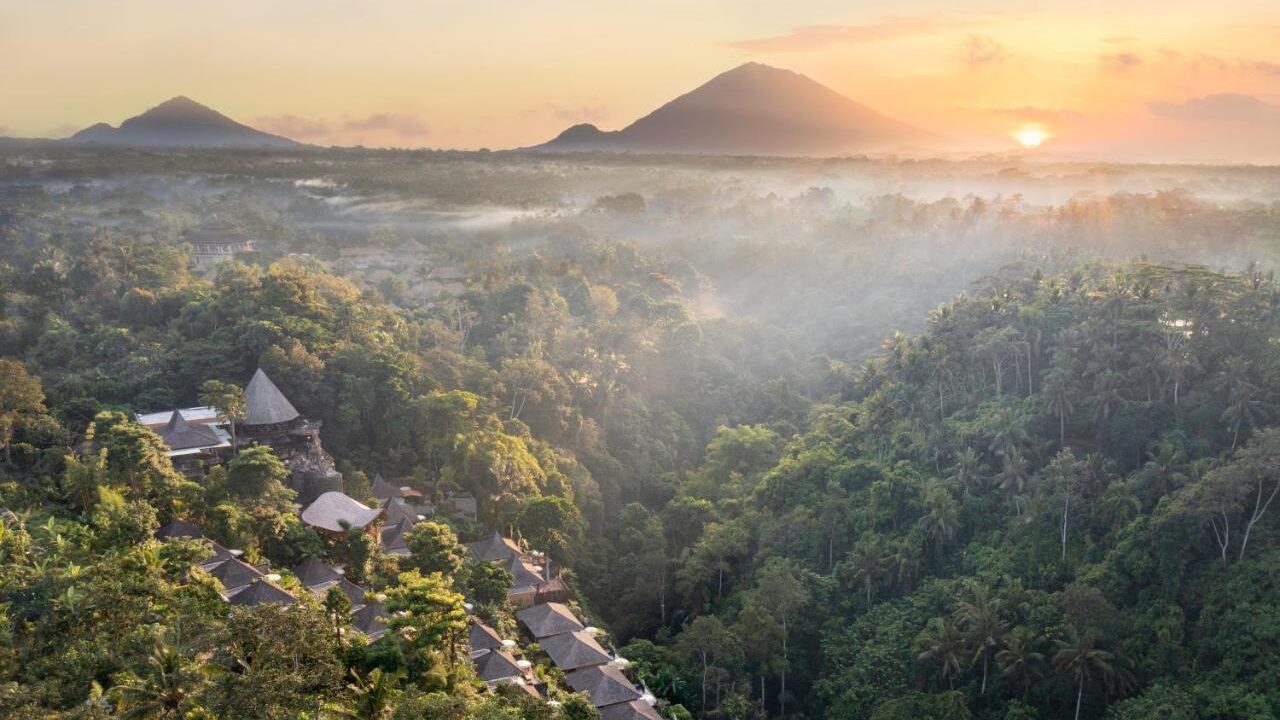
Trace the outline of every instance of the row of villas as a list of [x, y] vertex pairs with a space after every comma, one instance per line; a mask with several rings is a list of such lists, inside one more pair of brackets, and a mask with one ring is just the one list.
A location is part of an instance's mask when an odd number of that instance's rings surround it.
[[[345, 494], [341, 475], [319, 442], [320, 423], [304, 418], [260, 368], [245, 388], [245, 417], [235, 425], [234, 440], [230, 426], [213, 407], [196, 407], [139, 415], [138, 421], [160, 434], [176, 467], [197, 480], [208, 466], [230, 460], [236, 447], [258, 444], [270, 446], [290, 470], [287, 484], [298, 493], [301, 521], [333, 540], [354, 529], [367, 534], [389, 555], [409, 556], [406, 536], [416, 524], [439, 514], [474, 523], [478, 512], [475, 498], [464, 493], [431, 500], [415, 489], [375, 475], [371, 489], [377, 505], [369, 506]], [[565, 604], [573, 598], [558, 567], [543, 553], [525, 550], [496, 531], [483, 540], [465, 545], [471, 561], [498, 564], [513, 578], [508, 599], [527, 635], [564, 675], [569, 688], [587, 695], [605, 720], [659, 720], [652, 695], [639, 691], [623, 673], [627, 661], [609, 654], [595, 639], [596, 631], [579, 620]], [[297, 598], [279, 584], [280, 578], [267, 564], [254, 566], [241, 560], [241, 553], [208, 540], [213, 552], [199, 567], [221, 581], [224, 599], [232, 605], [292, 604]], [[374, 641], [385, 634], [388, 613], [380, 600], [346, 578], [343, 570], [312, 558], [290, 570], [303, 588], [321, 597], [336, 587], [351, 601], [351, 628]], [[529, 663], [511, 656], [516, 641], [500, 639], [497, 632], [473, 616], [469, 634], [470, 651], [477, 675], [490, 688], [511, 682], [542, 698], [547, 689], [538, 685]], [[200, 528], [177, 520], [156, 532], [160, 540], [205, 538]]]

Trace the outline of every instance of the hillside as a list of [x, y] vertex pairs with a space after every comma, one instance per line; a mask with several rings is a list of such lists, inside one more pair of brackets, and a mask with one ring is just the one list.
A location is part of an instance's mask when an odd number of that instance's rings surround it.
[[615, 151], [664, 153], [817, 156], [890, 151], [939, 144], [940, 138], [885, 116], [834, 91], [801, 74], [756, 63], [747, 63], [716, 77], [618, 131], [606, 132], [588, 124], [576, 125], [537, 149], [559, 151]]
[[74, 134], [68, 140], [74, 143], [139, 147], [248, 148], [285, 148], [300, 145], [291, 139], [263, 132], [240, 123], [210, 108], [182, 96], [178, 96], [125, 121], [117, 128], [105, 123], [97, 123]]

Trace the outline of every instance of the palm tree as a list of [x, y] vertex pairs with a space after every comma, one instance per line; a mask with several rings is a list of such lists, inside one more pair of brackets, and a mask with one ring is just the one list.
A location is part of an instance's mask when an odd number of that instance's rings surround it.
[[347, 702], [343, 705], [332, 705], [326, 708], [327, 714], [333, 717], [354, 720], [383, 720], [390, 715], [395, 706], [395, 699], [399, 693], [396, 687], [398, 683], [399, 675], [394, 673], [386, 673], [380, 668], [375, 668], [363, 679], [355, 670], [351, 670], [352, 682], [346, 686]]
[[980, 661], [982, 665], [982, 680], [980, 694], [984, 694], [987, 684], [989, 664], [992, 651], [999, 647], [1008, 626], [1002, 617], [1003, 603], [999, 598], [993, 597], [988, 586], [975, 584], [970, 587], [970, 598], [960, 603], [957, 609], [957, 617], [968, 635], [969, 641], [974, 649], [972, 661], [974, 665]]
[[148, 658], [144, 673], [140, 675], [125, 673], [111, 690], [124, 718], [143, 719], [182, 718], [184, 702], [195, 692], [202, 677], [199, 667], [189, 663], [172, 647], [157, 640]]
[[1127, 684], [1129, 677], [1127, 671], [1119, 665], [1125, 661], [1111, 652], [1098, 647], [1098, 636], [1094, 633], [1087, 633], [1082, 635], [1073, 629], [1067, 638], [1054, 641], [1058, 648], [1053, 657], [1054, 664], [1059, 672], [1069, 675], [1075, 679], [1078, 687], [1075, 714], [1075, 720], [1079, 720], [1085, 682], [1100, 680], [1109, 688]]
[[951, 540], [959, 530], [959, 506], [942, 484], [934, 483], [926, 489], [924, 496], [925, 515], [920, 519], [920, 523], [927, 536], [940, 547]]
[[956, 454], [955, 462], [948, 480], [961, 488], [967, 495], [980, 488], [986, 484], [987, 480], [981, 473], [981, 456], [971, 447], [965, 447], [962, 451]]
[[1001, 677], [1021, 688], [1022, 697], [1026, 697], [1030, 687], [1042, 674], [1041, 666], [1046, 656], [1034, 649], [1037, 644], [1034, 634], [1027, 627], [1017, 627], [1009, 634], [1004, 647], [994, 656], [1001, 671]]
[[871, 607], [873, 583], [883, 570], [885, 560], [883, 546], [880, 536], [872, 532], [868, 532], [858, 540], [850, 551], [845, 564], [853, 580], [862, 582], [865, 589], [867, 607]]
[[1265, 416], [1262, 401], [1257, 399], [1260, 389], [1249, 380], [1249, 362], [1239, 355], [1227, 359], [1223, 370], [1219, 372], [1220, 386], [1225, 390], [1228, 400], [1228, 405], [1222, 416], [1222, 420], [1232, 425], [1233, 433], [1232, 451], [1237, 447], [1241, 426], [1246, 423], [1252, 427]]
[[1065, 365], [1058, 365], [1048, 373], [1043, 384], [1041, 392], [1046, 412], [1056, 416], [1059, 420], [1060, 432], [1060, 446], [1065, 446], [1065, 426], [1067, 418], [1072, 414], [1076, 397], [1078, 393], [1070, 371]]
[[954, 677], [960, 672], [962, 661], [966, 653], [963, 635], [950, 619], [943, 617], [935, 617], [929, 621], [926, 627], [916, 639], [915, 646], [918, 661], [925, 663], [938, 663], [939, 677], [947, 681], [949, 688], [954, 688]]

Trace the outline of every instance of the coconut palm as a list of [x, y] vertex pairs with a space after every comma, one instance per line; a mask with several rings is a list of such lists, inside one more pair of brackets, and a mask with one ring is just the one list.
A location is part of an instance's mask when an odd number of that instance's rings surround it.
[[973, 651], [972, 662], [975, 665], [981, 662], [982, 670], [981, 694], [985, 694], [991, 656], [1000, 645], [1008, 626], [1003, 618], [1003, 603], [1001, 599], [992, 595], [990, 588], [984, 585], [973, 584], [970, 589], [970, 597], [959, 604], [956, 614], [967, 635]]
[[950, 619], [943, 617], [935, 617], [929, 621], [925, 628], [916, 639], [915, 646], [918, 661], [924, 663], [937, 663], [939, 677], [948, 682], [948, 687], [953, 688], [955, 676], [959, 674], [966, 653], [963, 633]]
[[1005, 646], [996, 653], [995, 658], [1000, 671], [1000, 677], [1020, 688], [1022, 697], [1026, 697], [1030, 687], [1040, 678], [1043, 672], [1042, 667], [1045, 658], [1044, 654], [1036, 651], [1037, 641], [1032, 631], [1025, 627], [1018, 627], [1013, 630], [1006, 639]]
[[184, 659], [176, 649], [158, 640], [148, 657], [146, 666], [141, 674], [126, 673], [119, 678], [111, 693], [124, 718], [147, 719], [179, 718], [183, 716], [185, 702], [197, 691], [204, 678], [199, 666]]
[[1130, 679], [1128, 672], [1121, 666], [1125, 660], [1098, 646], [1098, 636], [1094, 633], [1081, 634], [1073, 630], [1066, 638], [1055, 641], [1057, 648], [1053, 658], [1054, 665], [1058, 671], [1071, 676], [1077, 683], [1077, 698], [1075, 712], [1075, 720], [1079, 720], [1084, 688], [1087, 682], [1100, 681], [1109, 689], [1126, 685]]

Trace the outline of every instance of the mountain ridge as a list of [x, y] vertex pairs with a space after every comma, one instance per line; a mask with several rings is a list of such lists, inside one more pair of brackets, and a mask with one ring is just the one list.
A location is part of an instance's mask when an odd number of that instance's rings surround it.
[[116, 128], [105, 122], [95, 123], [72, 135], [67, 141], [75, 143], [138, 147], [254, 148], [280, 148], [297, 147], [301, 143], [285, 137], [264, 132], [240, 123], [221, 113], [184, 96], [180, 95], [125, 120]]
[[877, 112], [801, 74], [751, 61], [725, 72], [666, 103], [620, 130], [606, 131], [587, 123], [571, 126], [550, 141], [530, 149], [544, 151], [606, 151], [746, 155], [828, 155], [894, 151], [941, 141], [940, 137]]

